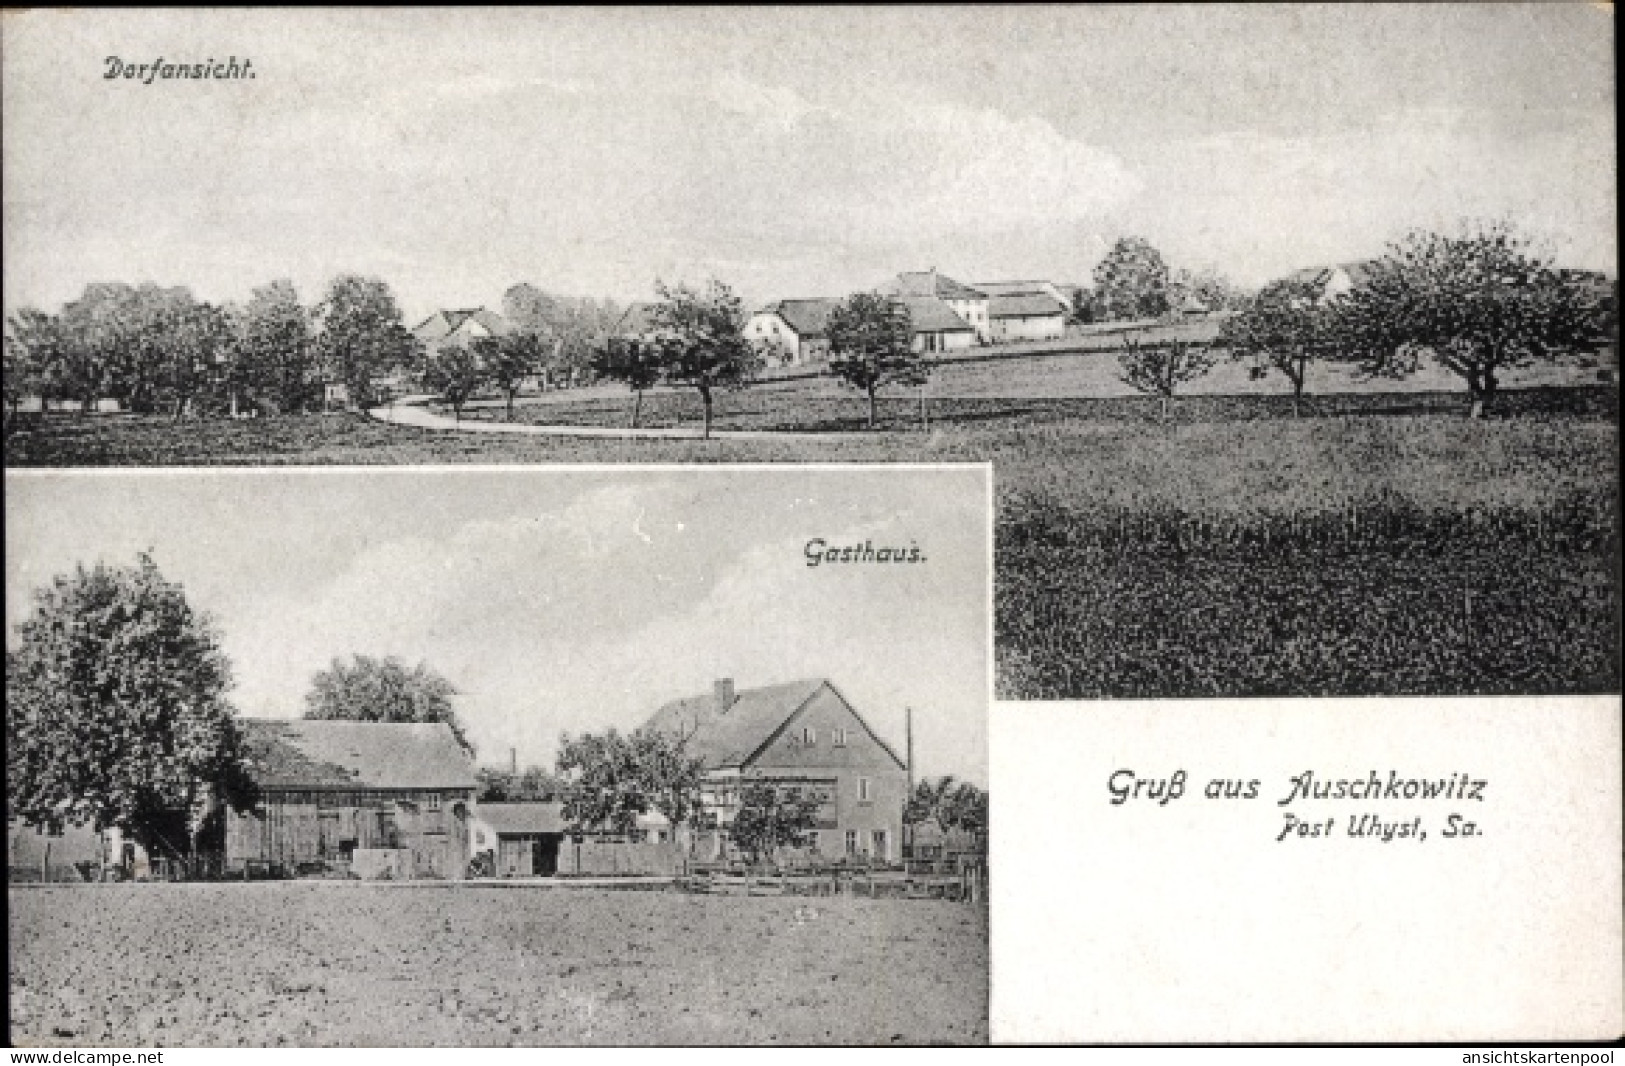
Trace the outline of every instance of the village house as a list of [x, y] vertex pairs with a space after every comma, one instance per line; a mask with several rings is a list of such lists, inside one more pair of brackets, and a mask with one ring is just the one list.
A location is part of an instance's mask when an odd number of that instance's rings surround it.
[[1050, 281], [1038, 279], [1027, 280], [974, 282], [971, 287], [986, 294], [991, 302], [1002, 296], [1019, 296], [1042, 295], [1047, 296], [1063, 305], [1069, 314], [1075, 309], [1075, 300], [1072, 292]]
[[252, 810], [222, 812], [226, 872], [243, 871], [251, 864], [275, 875], [327, 870], [370, 876], [455, 879], [466, 877], [470, 813], [476, 787], [473, 759], [445, 724], [242, 719], [245, 768], [260, 794]]
[[[972, 331], [976, 342], [987, 343], [992, 340], [992, 326], [989, 314], [989, 297], [987, 293], [959, 282], [940, 273], [933, 267], [929, 271], [900, 273], [895, 279], [882, 285], [877, 291], [882, 294], [910, 298], [933, 298], [940, 301]], [[928, 346], [924, 350], [936, 350]]]
[[860, 857], [893, 862], [901, 857], [902, 815], [908, 787], [908, 770], [890, 746], [870, 728], [844, 695], [828, 679], [813, 679], [736, 691], [731, 679], [717, 680], [711, 693], [672, 701], [655, 712], [644, 727], [685, 739], [686, 751], [705, 760], [702, 801], [706, 814], [714, 816], [720, 831], [698, 840], [699, 851], [722, 855], [727, 831], [739, 809], [743, 790], [752, 784], [769, 784], [784, 794], [815, 800], [819, 807], [810, 850], [827, 859]]
[[1004, 294], [992, 296], [989, 303], [989, 315], [992, 326], [992, 339], [994, 343], [1009, 343], [1058, 339], [1066, 335], [1067, 307], [1060, 301], [1046, 294], [1036, 292], [1024, 294]]
[[912, 330], [912, 351], [919, 353], [933, 353], [969, 349], [978, 342], [978, 333], [943, 300], [928, 296], [898, 296], [893, 299], [908, 311]]
[[1330, 302], [1348, 293], [1365, 280], [1372, 265], [1372, 261], [1352, 261], [1346, 263], [1305, 268], [1287, 275], [1282, 281], [1311, 285], [1317, 294], [1316, 301], [1323, 304]]
[[780, 365], [791, 366], [827, 361], [830, 354], [828, 327], [831, 314], [842, 301], [831, 298], [800, 298], [775, 301], [753, 314], [745, 326], [745, 336], [759, 345]]
[[450, 344], [465, 346], [480, 338], [503, 336], [510, 332], [510, 325], [501, 314], [482, 308], [437, 311], [410, 331], [429, 351]]

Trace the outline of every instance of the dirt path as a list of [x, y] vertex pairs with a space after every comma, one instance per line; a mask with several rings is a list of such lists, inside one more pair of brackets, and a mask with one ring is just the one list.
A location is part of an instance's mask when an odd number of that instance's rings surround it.
[[[369, 417], [383, 423], [454, 432], [494, 433], [565, 437], [671, 439], [702, 439], [703, 430], [691, 428], [644, 428], [552, 425], [475, 420], [463, 421], [445, 417], [428, 410], [426, 404], [435, 398], [430, 396], [412, 396], [366, 411]], [[709, 436], [713, 439], [738, 440], [830, 440], [838, 438], [840, 434], [758, 430], [713, 430]]]

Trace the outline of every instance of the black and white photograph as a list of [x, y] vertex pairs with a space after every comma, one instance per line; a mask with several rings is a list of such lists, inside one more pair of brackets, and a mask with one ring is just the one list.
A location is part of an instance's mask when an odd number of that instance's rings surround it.
[[998, 488], [998, 695], [1006, 699], [1618, 693], [1616, 191], [1612, 9], [1561, 3], [839, 9], [646, 9], [23, 13], [7, 17], [5, 40], [6, 465], [990, 460]]
[[[1615, 13], [1611, 3], [1553, 2], [35, 9], [0, 16], [10, 981], [12, 1041], [53, 1047], [937, 1044], [1592, 1037], [1625, 1028], [1621, 606]], [[1287, 793], [1307, 773], [1317, 782], [1487, 781], [1483, 810]]]
[[988, 1041], [987, 705], [990, 669], [990, 490], [986, 468], [935, 469], [171, 472], [8, 474], [6, 487], [7, 755], [11, 1042], [24, 1046], [488, 1046], [610, 1044], [979, 1044]]

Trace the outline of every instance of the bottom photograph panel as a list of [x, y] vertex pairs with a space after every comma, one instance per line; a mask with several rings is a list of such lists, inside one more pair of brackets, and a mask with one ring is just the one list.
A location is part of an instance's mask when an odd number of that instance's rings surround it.
[[669, 1044], [980, 1044], [989, 1040], [987, 715], [990, 687], [990, 477], [986, 466], [945, 467], [335, 470], [9, 474], [5, 477], [10, 1034], [13, 1045], [90, 1047]]

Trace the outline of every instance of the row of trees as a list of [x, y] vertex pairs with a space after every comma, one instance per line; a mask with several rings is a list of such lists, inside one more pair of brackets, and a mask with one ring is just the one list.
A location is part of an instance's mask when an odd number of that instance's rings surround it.
[[[200, 814], [217, 797], [241, 810], [254, 802], [254, 786], [244, 768], [244, 742], [228, 698], [232, 672], [213, 621], [190, 607], [180, 586], [165, 579], [150, 556], [141, 555], [133, 567], [81, 566], [36, 593], [33, 613], [18, 626], [16, 646], [6, 657], [6, 756], [8, 815], [36, 825], [68, 823], [121, 828], [150, 851], [182, 856], [193, 851]], [[686, 738], [645, 730], [611, 731], [561, 738], [554, 775], [533, 766], [521, 775], [481, 771], [481, 800], [563, 799], [565, 816], [576, 830], [634, 834], [639, 817], [658, 812], [674, 827], [715, 828], [702, 803], [703, 760], [685, 752]], [[355, 655], [316, 673], [305, 698], [305, 719], [446, 723], [471, 756], [473, 751], [453, 705], [456, 687], [424, 662], [410, 668], [398, 658]], [[758, 781], [747, 786], [729, 834], [737, 845], [757, 859], [803, 843], [816, 815], [816, 804]], [[935, 819], [945, 827], [986, 828], [986, 796], [974, 787], [948, 778], [922, 783], [908, 802], [905, 821]]]
[[1154, 320], [1183, 313], [1192, 305], [1204, 312], [1223, 312], [1237, 308], [1246, 300], [1246, 294], [1215, 270], [1171, 270], [1160, 251], [1144, 238], [1129, 236], [1118, 239], [1092, 271], [1093, 288], [1075, 287], [1073, 319], [1083, 324], [1127, 320]]
[[1294, 415], [1298, 413], [1314, 363], [1339, 362], [1354, 366], [1363, 376], [1401, 378], [1416, 372], [1424, 354], [1463, 379], [1468, 391], [1471, 417], [1480, 417], [1508, 370], [1594, 347], [1617, 337], [1617, 281], [1607, 293], [1586, 277], [1557, 269], [1509, 226], [1495, 222], [1449, 235], [1417, 230], [1391, 246], [1383, 257], [1367, 265], [1351, 291], [1330, 297], [1316, 281], [1286, 279], [1266, 287], [1226, 321], [1214, 343], [1172, 337], [1155, 343], [1130, 335], [1120, 358], [1123, 381], [1142, 393], [1161, 397], [1164, 417], [1177, 390], [1212, 370], [1222, 352], [1283, 376], [1292, 389]]
[[321, 405], [323, 381], [342, 381], [358, 397], [368, 396], [377, 377], [410, 366], [419, 358], [419, 347], [402, 322], [397, 304], [385, 281], [356, 275], [335, 277], [315, 307], [304, 307], [292, 283], [282, 279], [254, 290], [248, 302], [221, 306], [198, 300], [186, 288], [164, 288], [151, 284], [95, 283], [53, 315], [26, 307], [8, 321], [5, 342], [5, 397], [8, 419], [23, 399], [34, 395], [48, 401], [75, 401], [88, 413], [103, 399], [117, 400], [124, 409], [145, 413], [167, 410], [177, 419], [187, 413], [216, 414], [261, 411], [301, 412]]

